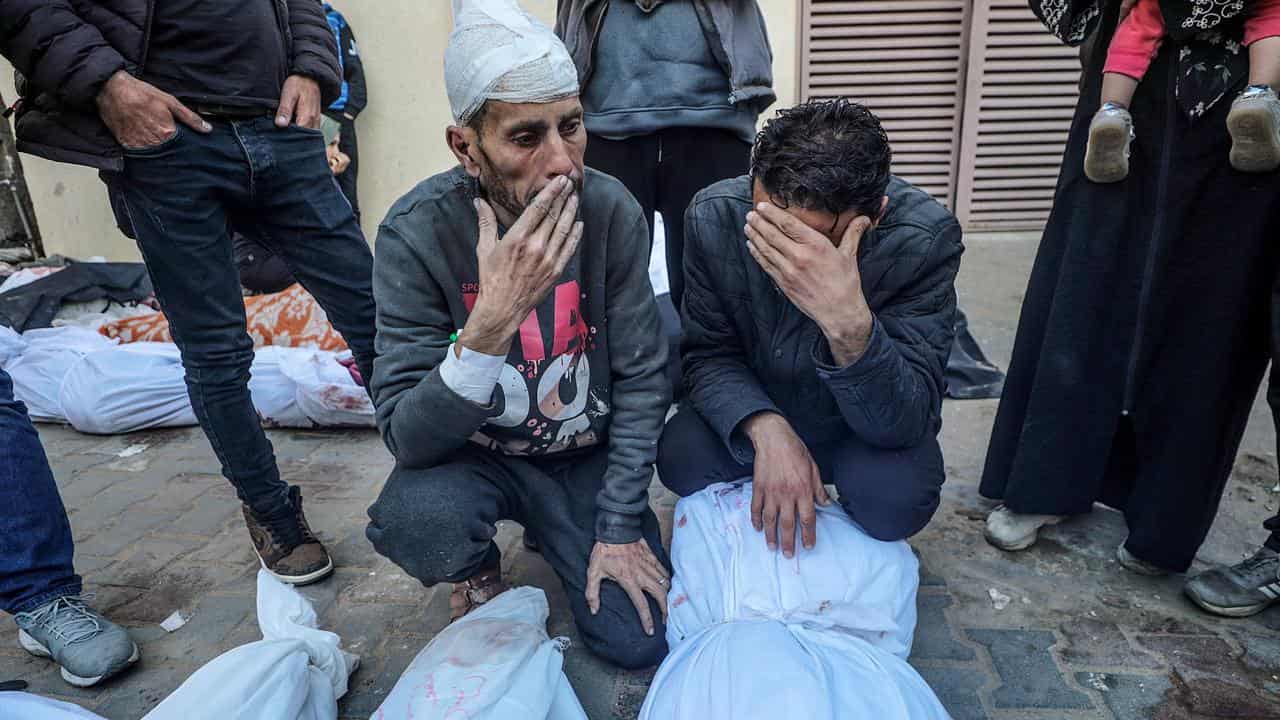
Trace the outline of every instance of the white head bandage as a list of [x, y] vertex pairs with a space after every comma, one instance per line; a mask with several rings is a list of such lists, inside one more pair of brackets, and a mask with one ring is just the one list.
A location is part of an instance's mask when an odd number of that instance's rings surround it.
[[579, 91], [576, 67], [561, 40], [547, 27], [521, 9], [515, 0], [453, 0], [454, 27], [445, 54], [444, 64], [447, 92], [455, 121], [461, 126], [469, 121], [486, 101], [490, 99], [514, 103], [546, 103], [577, 95]]

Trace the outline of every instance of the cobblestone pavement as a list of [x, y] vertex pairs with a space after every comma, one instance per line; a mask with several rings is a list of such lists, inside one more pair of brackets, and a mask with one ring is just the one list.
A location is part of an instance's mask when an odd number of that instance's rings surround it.
[[[948, 402], [943, 435], [949, 474], [942, 507], [929, 529], [911, 541], [924, 562], [913, 661], [958, 720], [1280, 718], [1280, 608], [1246, 620], [1215, 620], [1197, 611], [1181, 594], [1182, 578], [1148, 579], [1125, 572], [1112, 558], [1126, 531], [1121, 516], [1105, 509], [1050, 529], [1035, 548], [1013, 556], [992, 549], [980, 537], [987, 506], [975, 491], [996, 402]], [[129, 627], [143, 648], [143, 661], [131, 673], [98, 689], [77, 690], [60, 681], [51, 663], [29, 657], [15, 646], [12, 624], [0, 649], [0, 679], [25, 678], [36, 692], [76, 702], [112, 720], [135, 720], [208, 660], [230, 648], [257, 638], [252, 581], [257, 568], [234, 498], [200, 432], [189, 428], [102, 439], [47, 425], [42, 429], [77, 540], [77, 565], [100, 607]], [[364, 660], [340, 706], [342, 718], [367, 718], [413, 657], [447, 622], [447, 588], [423, 588], [373, 552], [363, 535], [364, 512], [392, 465], [388, 455], [372, 431], [271, 432], [284, 478], [302, 486], [309, 517], [340, 566], [332, 579], [302, 590], [315, 603], [324, 627], [336, 631]], [[1029, 239], [971, 238], [960, 282], [963, 302], [979, 339], [998, 362], [1006, 362], [1034, 245]], [[1264, 408], [1258, 407], [1218, 519], [1196, 566], [1236, 561], [1264, 539], [1260, 524], [1277, 506], [1274, 435]], [[592, 719], [635, 717], [651, 675], [606, 669], [578, 645], [568, 650], [566, 669]], [[547, 564], [521, 547], [519, 526], [505, 522], [499, 536], [511, 580], [546, 588], [553, 606], [549, 632], [575, 637], [565, 598]], [[670, 520], [674, 497], [655, 484], [653, 499], [665, 524]], [[188, 624], [170, 635], [157, 624], [176, 609], [190, 616]]]

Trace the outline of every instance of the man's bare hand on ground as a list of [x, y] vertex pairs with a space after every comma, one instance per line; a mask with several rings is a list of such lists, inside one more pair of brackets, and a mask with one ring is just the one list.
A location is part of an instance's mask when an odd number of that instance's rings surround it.
[[176, 123], [181, 122], [199, 132], [206, 133], [212, 129], [210, 125], [175, 97], [121, 70], [110, 77], [97, 97], [97, 104], [101, 119], [121, 146], [130, 149], [143, 149], [158, 145], [173, 137], [177, 130]]
[[291, 75], [286, 80], [282, 88], [280, 101], [275, 122], [278, 127], [286, 127], [291, 123], [301, 127], [316, 129], [320, 128], [321, 112], [321, 95], [319, 85], [314, 79], [298, 75]]
[[816, 504], [827, 505], [831, 502], [822, 483], [821, 475], [806, 446], [783, 416], [766, 411], [750, 417], [744, 422], [744, 432], [752, 441], [755, 451], [751, 513], [753, 525], [757, 531], [763, 531], [769, 548], [774, 550], [781, 544], [784, 555], [789, 558], [794, 556], [796, 527], [799, 523], [803, 546], [811, 550], [816, 544]]
[[586, 599], [589, 609], [594, 616], [600, 610], [600, 593], [602, 580], [611, 580], [619, 585], [631, 600], [638, 614], [645, 633], [651, 636], [655, 633], [654, 621], [645, 594], [653, 597], [658, 603], [664, 622], [667, 615], [667, 592], [670, 586], [670, 575], [654, 554], [646, 542], [642, 539], [635, 542], [622, 544], [596, 543], [591, 554], [587, 575]]
[[475, 306], [460, 336], [460, 344], [479, 353], [506, 356], [517, 328], [547, 295], [576, 251], [583, 233], [582, 223], [576, 220], [579, 199], [571, 181], [562, 175], [545, 186], [499, 242], [497, 219], [491, 206], [483, 199], [476, 200], [479, 230], [477, 249], [480, 287]]

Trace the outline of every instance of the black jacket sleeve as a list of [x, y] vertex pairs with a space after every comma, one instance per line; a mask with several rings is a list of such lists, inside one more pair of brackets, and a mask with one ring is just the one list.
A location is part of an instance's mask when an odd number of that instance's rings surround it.
[[714, 201], [700, 202], [696, 198], [686, 213], [684, 262], [686, 287], [682, 306], [684, 387], [690, 403], [721, 439], [734, 457], [742, 463], [752, 462], [755, 450], [739, 428], [745, 419], [760, 412], [780, 412], [749, 365], [747, 349], [732, 323], [730, 308], [741, 300], [726, 293], [715, 279], [724, 276], [723, 268], [732, 267], [734, 262], [720, 254], [727, 249], [721, 238], [740, 236], [742, 227], [733, 227], [731, 214], [716, 208]]
[[73, 108], [90, 110], [95, 108], [95, 100], [103, 85], [116, 72], [127, 67], [125, 59], [109, 45], [97, 28], [84, 21], [75, 11], [69, 0], [0, 0], [0, 53], [39, 90], [53, 93], [61, 103]]
[[348, 87], [347, 100], [343, 112], [354, 118], [367, 106], [367, 89], [360, 51], [352, 30], [349, 24], [344, 24], [341, 36], [341, 48], [343, 63], [344, 78]]
[[931, 238], [919, 243], [925, 248], [907, 285], [876, 312], [870, 341], [863, 355], [849, 367], [835, 367], [827, 341], [820, 335], [813, 349], [819, 374], [835, 397], [843, 417], [855, 435], [869, 444], [886, 448], [913, 447], [940, 428], [942, 399], [945, 389], [944, 371], [954, 337], [954, 317], [957, 305], [954, 283], [962, 250], [960, 225], [953, 219]]
[[321, 91], [321, 108], [327, 108], [341, 95], [341, 75], [339, 67], [337, 42], [328, 23], [325, 12], [320, 0], [285, 0], [287, 4], [291, 42], [290, 73], [312, 78], [319, 84]]

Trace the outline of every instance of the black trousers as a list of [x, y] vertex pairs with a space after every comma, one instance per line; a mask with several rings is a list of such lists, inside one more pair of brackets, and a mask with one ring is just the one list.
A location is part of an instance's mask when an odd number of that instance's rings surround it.
[[358, 202], [357, 182], [359, 166], [358, 139], [354, 120], [347, 119], [344, 115], [338, 118], [340, 125], [339, 150], [350, 158], [350, 163], [345, 171], [336, 177], [340, 189], [349, 202], [358, 222], [360, 218], [360, 208]]
[[[871, 537], [886, 541], [904, 539], [922, 530], [937, 510], [945, 472], [941, 450], [936, 438], [931, 437], [914, 448], [891, 450], [870, 446], [851, 434], [843, 440], [809, 448], [825, 484], [836, 486], [842, 507]], [[681, 496], [690, 495], [714, 483], [750, 478], [753, 465], [739, 463], [729, 452], [720, 438], [694, 409], [683, 408], [667, 423], [659, 445], [659, 477], [666, 487]]]
[[[493, 540], [498, 520], [509, 519], [523, 524], [538, 540], [540, 552], [562, 581], [585, 646], [611, 663], [631, 670], [657, 665], [666, 654], [665, 629], [657, 602], [648, 597], [655, 628], [654, 636], [645, 635], [633, 604], [618, 584], [605, 580], [601, 589], [599, 614], [591, 615], [585, 600], [587, 566], [595, 541], [596, 500], [608, 462], [607, 446], [540, 458], [514, 458], [469, 445], [444, 464], [424, 471], [397, 466], [368, 512], [371, 520], [365, 532], [376, 550], [428, 587], [441, 582], [459, 582], [500, 561], [499, 551]], [[643, 519], [643, 536], [659, 560], [670, 570], [671, 564], [662, 546], [658, 522], [652, 510], [646, 509]]]
[[725, 130], [700, 128], [673, 128], [656, 133], [619, 140], [610, 140], [593, 134], [589, 136], [585, 159], [587, 165], [619, 179], [635, 197], [650, 220], [650, 243], [653, 239], [652, 217], [655, 210], [663, 215], [667, 266], [672, 302], [679, 312], [684, 285], [683, 273], [684, 213], [694, 195], [704, 188], [721, 180], [742, 175], [749, 170], [751, 146], [733, 133]]
[[[1270, 310], [1271, 367], [1266, 396], [1277, 432], [1277, 449], [1280, 453], [1280, 272], [1278, 272], [1272, 291]], [[1264, 527], [1271, 532], [1265, 544], [1270, 549], [1280, 552], [1280, 512], [1265, 522]]]

